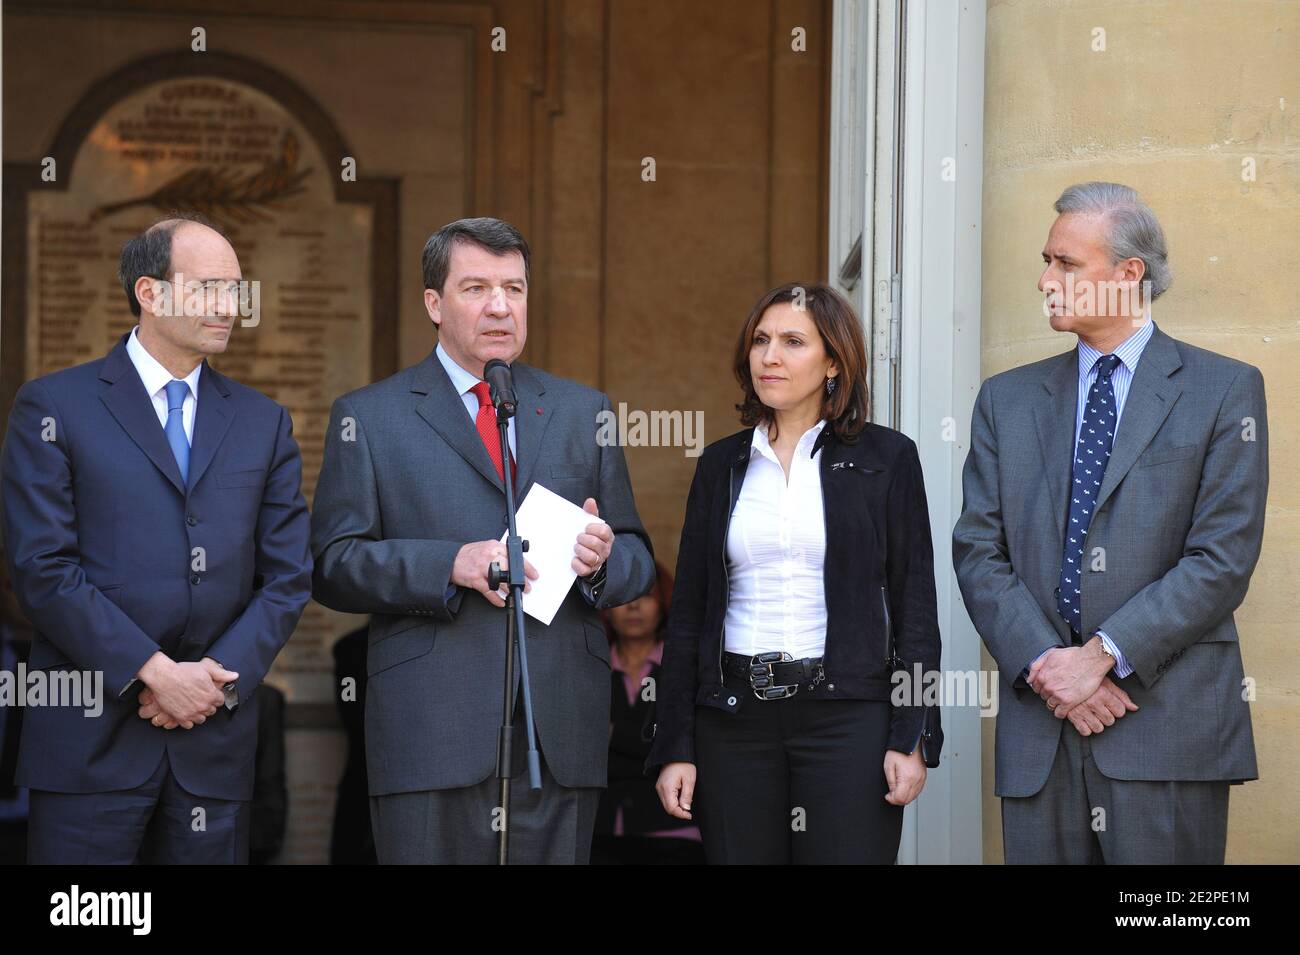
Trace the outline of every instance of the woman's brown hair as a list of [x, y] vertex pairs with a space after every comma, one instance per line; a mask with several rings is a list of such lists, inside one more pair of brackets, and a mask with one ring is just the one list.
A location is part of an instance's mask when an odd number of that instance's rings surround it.
[[764, 425], [771, 429], [775, 423], [773, 411], [761, 402], [756, 393], [750, 373], [750, 356], [757, 327], [769, 307], [788, 302], [809, 316], [820, 335], [825, 351], [838, 368], [837, 385], [832, 394], [823, 393], [821, 414], [840, 441], [852, 444], [868, 419], [869, 393], [866, 381], [867, 363], [863, 331], [851, 305], [834, 289], [822, 283], [790, 283], [771, 290], [762, 296], [751, 311], [741, 331], [736, 347], [734, 371], [745, 398], [737, 407], [742, 424], [749, 426]]

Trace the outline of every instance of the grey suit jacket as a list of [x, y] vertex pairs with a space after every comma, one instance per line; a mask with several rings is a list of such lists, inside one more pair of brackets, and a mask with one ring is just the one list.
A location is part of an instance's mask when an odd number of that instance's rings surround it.
[[[1139, 706], [1090, 740], [1097, 767], [1110, 778], [1137, 780], [1247, 780], [1258, 776], [1234, 612], [1243, 600], [1260, 551], [1268, 480], [1266, 409], [1262, 375], [1252, 366], [1176, 340], [1156, 328], [1138, 362], [1087, 536], [1081, 587], [1083, 634], [1105, 630], [1135, 669], [1129, 677], [1115, 680]], [[1057, 719], [1020, 676], [1045, 648], [1070, 645], [1069, 628], [1055, 610], [1078, 400], [1077, 352], [1072, 351], [994, 376], [983, 383], [973, 412], [971, 443], [963, 474], [964, 508], [953, 534], [954, 565], [967, 610], [1002, 674], [996, 732], [996, 795], [1030, 796], [1044, 786], [1063, 732], [1077, 732], [1068, 720]]]
[[[312, 517], [315, 599], [334, 610], [373, 614], [368, 640], [365, 730], [370, 794], [470, 787], [494, 773], [502, 704], [505, 610], [493, 607], [480, 593], [459, 588], [446, 600], [455, 556], [463, 543], [500, 538], [506, 528], [504, 489], [482, 441], [435, 353], [382, 382], [340, 397], [334, 402]], [[535, 481], [578, 505], [591, 496], [617, 535], [594, 607], [575, 584], [550, 625], [526, 618], [532, 696], [540, 746], [555, 780], [567, 787], [605, 786], [610, 696], [608, 644], [596, 610], [625, 603], [649, 590], [654, 574], [651, 546], [637, 515], [622, 448], [596, 444], [597, 414], [611, 405], [602, 393], [515, 362], [518, 503]]]

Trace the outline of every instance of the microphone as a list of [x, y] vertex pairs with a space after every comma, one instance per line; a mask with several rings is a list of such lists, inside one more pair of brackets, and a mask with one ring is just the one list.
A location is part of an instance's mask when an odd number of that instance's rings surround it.
[[489, 384], [491, 400], [499, 416], [508, 418], [515, 414], [517, 402], [514, 387], [511, 366], [499, 359], [492, 359], [484, 366], [484, 380]]

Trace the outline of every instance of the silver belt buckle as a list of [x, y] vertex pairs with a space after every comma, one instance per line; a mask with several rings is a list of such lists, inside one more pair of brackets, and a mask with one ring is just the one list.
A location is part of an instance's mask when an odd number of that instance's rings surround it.
[[788, 652], [772, 651], [751, 656], [749, 674], [750, 684], [758, 700], [766, 701], [787, 699], [798, 692], [799, 684], [779, 685], [775, 684], [773, 664], [777, 662], [788, 662], [794, 660]]

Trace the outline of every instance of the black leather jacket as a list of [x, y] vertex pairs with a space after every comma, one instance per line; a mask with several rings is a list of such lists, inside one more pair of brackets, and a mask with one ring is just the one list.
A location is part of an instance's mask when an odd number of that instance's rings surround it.
[[[851, 445], [838, 440], [829, 424], [822, 429], [812, 453], [822, 449], [820, 464], [826, 531], [825, 572], [827, 627], [824, 657], [825, 678], [818, 686], [799, 690], [822, 699], [890, 699], [894, 665], [905, 666], [910, 674], [919, 661], [924, 673], [939, 670], [941, 642], [937, 621], [931, 533], [921, 467], [914, 441], [898, 432], [869, 422]], [[750, 459], [752, 427], [709, 445], [700, 457], [688, 498], [665, 642], [662, 680], [657, 690], [657, 722], [646, 770], [674, 761], [694, 762], [695, 707], [710, 706], [734, 713], [739, 701], [724, 686], [721, 659], [729, 587], [725, 539]], [[943, 739], [938, 707], [913, 705], [909, 693], [907, 705], [895, 706], [887, 748], [911, 754], [919, 743], [926, 766], [937, 767]]]

